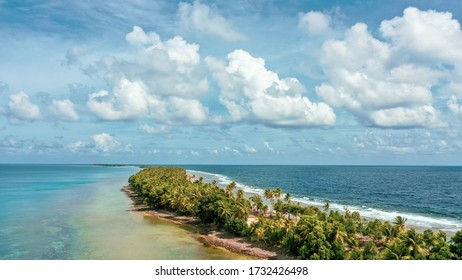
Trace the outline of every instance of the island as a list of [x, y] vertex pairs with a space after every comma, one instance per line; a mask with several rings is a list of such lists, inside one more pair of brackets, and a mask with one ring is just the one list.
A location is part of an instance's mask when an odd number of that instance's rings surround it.
[[345, 209], [344, 214], [330, 209], [328, 203], [321, 209], [314, 206], [304, 206], [292, 201], [290, 193], [284, 195], [280, 188], [266, 190], [263, 197], [256, 195], [246, 197], [243, 190], [238, 189], [234, 182], [223, 188], [215, 182], [204, 182], [202, 178], [197, 179], [189, 174], [182, 168], [170, 166], [147, 167], [129, 178], [129, 185], [122, 189], [134, 200], [135, 210], [181, 223], [191, 224], [201, 229], [204, 243], [222, 247], [232, 251], [251, 255], [257, 258], [268, 259], [353, 260], [374, 260], [378, 259], [397, 260], [453, 260], [462, 259], [462, 231], [458, 231], [449, 241], [444, 231], [433, 232], [430, 228], [421, 232], [413, 228], [407, 228], [405, 217], [397, 216], [394, 223], [385, 222], [378, 220], [366, 220], [357, 212]]

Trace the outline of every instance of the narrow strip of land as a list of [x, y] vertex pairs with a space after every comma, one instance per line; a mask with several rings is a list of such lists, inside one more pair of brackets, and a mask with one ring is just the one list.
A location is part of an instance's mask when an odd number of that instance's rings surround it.
[[142, 212], [144, 215], [166, 220], [182, 225], [188, 225], [190, 230], [193, 232], [198, 233], [198, 240], [206, 245], [220, 247], [236, 253], [248, 255], [260, 259], [292, 259], [293, 257], [273, 249], [255, 243], [243, 237], [238, 237], [223, 231], [219, 230], [214, 226], [202, 224], [198, 218], [193, 216], [189, 216], [179, 215], [171, 211], [150, 208], [143, 204], [143, 199], [139, 197], [137, 193], [133, 191], [132, 186], [128, 185], [122, 188], [122, 189], [132, 201], [132, 211]]

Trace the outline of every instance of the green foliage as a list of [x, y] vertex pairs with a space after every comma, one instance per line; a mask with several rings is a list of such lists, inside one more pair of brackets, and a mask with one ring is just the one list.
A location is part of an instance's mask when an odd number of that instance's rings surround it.
[[[255, 195], [246, 200], [243, 190], [236, 190], [237, 186], [234, 182], [224, 188], [217, 186], [216, 182], [205, 183], [202, 177], [195, 181], [190, 181], [184, 169], [173, 167], [149, 167], [131, 176], [129, 182], [134, 190], [143, 200], [146, 205], [158, 209], [164, 209], [185, 215], [197, 216], [202, 223], [212, 223], [234, 235], [247, 237], [254, 241], [264, 243], [285, 250], [300, 259], [324, 260], [333, 259], [428, 259], [432, 260], [455, 259], [462, 259], [462, 231], [457, 232], [450, 242], [446, 242], [446, 236], [443, 232], [433, 233], [430, 229], [421, 234], [412, 229], [406, 229], [406, 218], [397, 216], [393, 225], [379, 220], [367, 221], [361, 218], [360, 214], [345, 207], [344, 214], [330, 209], [330, 204], [326, 203], [322, 209], [312, 206], [305, 206], [292, 202], [290, 194], [286, 194], [283, 200], [281, 188], [265, 191], [264, 196], [271, 204], [271, 208], [264, 203], [261, 196]], [[259, 216], [254, 222], [248, 224], [249, 215]]]
[[456, 233], [454, 237], [452, 237], [450, 245], [450, 251], [454, 254], [454, 258], [457, 259], [462, 259], [462, 230]]
[[224, 229], [229, 232], [238, 236], [247, 236], [249, 233], [249, 228], [247, 224], [246, 220], [238, 218], [231, 218], [226, 221], [226, 222], [224, 226]]

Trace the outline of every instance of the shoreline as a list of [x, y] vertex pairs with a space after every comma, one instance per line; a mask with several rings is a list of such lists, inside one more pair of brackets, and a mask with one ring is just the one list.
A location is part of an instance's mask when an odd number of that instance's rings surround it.
[[[435, 232], [441, 231], [445, 233], [448, 238], [452, 238], [456, 233], [458, 231], [462, 229], [462, 228], [458, 228], [453, 230], [436, 227], [418, 225], [410, 224], [406, 224], [407, 228], [411, 228], [415, 229], [419, 233], [423, 233], [424, 231], [429, 229]], [[217, 176], [221, 174], [216, 174], [193, 170], [187, 170], [188, 180], [195, 180], [200, 177], [199, 173], [205, 174], [213, 176]], [[244, 191], [244, 197], [248, 198], [256, 194], [262, 196], [264, 195], [258, 190], [251, 190], [247, 188], [237, 185], [236, 190], [240, 190]], [[297, 202], [302, 206], [313, 206], [323, 211], [323, 206], [316, 204], [312, 204], [307, 202], [301, 201], [296, 198], [292, 199]], [[361, 217], [367, 221], [371, 221], [378, 220], [382, 222], [386, 222], [393, 223], [393, 221], [385, 219], [368, 217], [361, 214]], [[345, 211], [337, 207], [331, 210], [338, 210], [341, 214]], [[267, 201], [263, 198], [266, 205], [270, 205], [269, 201]], [[352, 211], [356, 211], [358, 210], [350, 209]], [[206, 180], [203, 181], [210, 183], [210, 182]], [[405, 214], [401, 216], [406, 217]]]
[[295, 258], [272, 247], [268, 247], [261, 244], [257, 244], [243, 237], [237, 237], [223, 231], [219, 230], [213, 226], [206, 225], [201, 223], [198, 218], [191, 216], [184, 216], [178, 215], [172, 211], [153, 209], [145, 206], [140, 198], [132, 189], [131, 185], [125, 185], [121, 189], [132, 201], [132, 207], [131, 211], [140, 212], [145, 216], [152, 217], [172, 222], [185, 227], [188, 230], [194, 234], [197, 234], [197, 239], [206, 246], [213, 246], [228, 250], [228, 251], [260, 259], [271, 260], [269, 259], [280, 260], [288, 260]]

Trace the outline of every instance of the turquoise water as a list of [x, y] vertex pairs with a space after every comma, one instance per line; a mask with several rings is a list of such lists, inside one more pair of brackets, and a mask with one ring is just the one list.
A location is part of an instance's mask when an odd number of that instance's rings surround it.
[[[204, 246], [191, 231], [169, 222], [146, 217], [140, 213], [129, 211], [131, 202], [120, 189], [127, 181], [129, 176], [139, 171], [138, 167], [116, 167], [85, 165], [0, 165], [0, 259], [238, 259], [243, 257], [217, 248]], [[434, 228], [454, 232], [462, 228], [462, 167], [330, 166], [213, 166], [183, 166], [208, 180], [216, 180], [223, 186], [233, 181], [249, 192], [261, 193], [263, 189], [279, 187], [285, 192], [290, 192], [296, 201], [307, 204], [322, 206], [327, 200], [333, 209], [342, 210], [346, 206], [361, 213], [365, 217], [392, 221], [398, 215], [406, 216], [408, 225]]]
[[0, 259], [159, 259], [238, 259], [244, 257], [213, 247], [205, 246], [197, 240], [196, 236], [188, 230], [170, 222], [144, 217], [142, 213], [129, 211], [131, 202], [120, 189], [127, 181], [129, 176], [139, 171], [139, 167], [114, 167], [83, 165], [0, 165]]
[[328, 201], [333, 209], [342, 211], [345, 205], [351, 210], [359, 211], [363, 217], [392, 221], [398, 215], [406, 217], [408, 225], [438, 229], [453, 232], [462, 229], [462, 167], [428, 166], [253, 166], [197, 165], [195, 166], [184, 166], [186, 169], [200, 171], [197, 175], [224, 185], [234, 181], [240, 186], [250, 192], [262, 193], [263, 189], [279, 187], [285, 192], [291, 193], [296, 201], [306, 204], [321, 206]]

